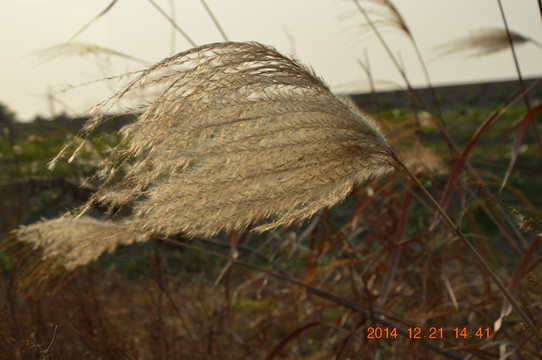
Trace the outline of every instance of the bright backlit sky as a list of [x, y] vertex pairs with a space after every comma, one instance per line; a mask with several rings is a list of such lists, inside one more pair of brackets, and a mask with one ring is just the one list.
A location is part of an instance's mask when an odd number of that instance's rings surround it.
[[[113, 57], [49, 52], [39, 55], [37, 51], [64, 43], [91, 19], [105, 8], [112, 0], [2, 0], [0, 7], [0, 102], [16, 113], [17, 119], [30, 120], [38, 114], [46, 117], [65, 111], [73, 116], [109, 96], [121, 83], [111, 82], [77, 88], [66, 93], [58, 93], [68, 86], [80, 84], [141, 67], [140, 64]], [[404, 83], [373, 34], [359, 30], [364, 20], [351, 0], [206, 0], [231, 41], [253, 40], [275, 46], [279, 51], [292, 54], [312, 67], [336, 92], [362, 92], [368, 90], [367, 79], [357, 61], [366, 55], [379, 88], [403, 88]], [[497, 0], [393, 0], [414, 36], [425, 60], [434, 85], [509, 79], [516, 77], [510, 50], [489, 56], [474, 58], [459, 54], [438, 57], [434, 47], [464, 36], [477, 29], [503, 26]], [[172, 35], [171, 26], [148, 0], [119, 0], [111, 10], [82, 33], [74, 41], [94, 44], [140, 58], [152, 63], [191, 46], [179, 33]], [[169, 14], [173, 3], [177, 24], [199, 45], [223, 40], [199, 0], [154, 0]], [[510, 29], [542, 43], [542, 23], [537, 0], [502, 0]], [[414, 86], [425, 86], [423, 74], [407, 37], [395, 29], [386, 28], [383, 33], [395, 55], [399, 57]], [[542, 49], [528, 42], [516, 49], [524, 77], [542, 77]]]

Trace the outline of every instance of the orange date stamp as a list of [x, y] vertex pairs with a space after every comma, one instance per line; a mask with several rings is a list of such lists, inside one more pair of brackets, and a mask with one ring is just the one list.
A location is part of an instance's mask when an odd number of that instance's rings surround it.
[[427, 329], [424, 329], [420, 327], [410, 327], [403, 329], [400, 331], [394, 327], [368, 327], [366, 333], [366, 339], [442, 339], [446, 338], [465, 339], [488, 339], [490, 336], [490, 327], [477, 327], [473, 328], [465, 327], [446, 328], [440, 327], [431, 327]]

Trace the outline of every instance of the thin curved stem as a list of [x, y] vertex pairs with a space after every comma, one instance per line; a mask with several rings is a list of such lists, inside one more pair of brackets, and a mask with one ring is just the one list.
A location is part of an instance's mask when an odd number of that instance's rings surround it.
[[197, 44], [189, 37], [187, 33], [182, 30], [177, 24], [174, 19], [173, 19], [153, 0], [148, 0], [158, 12], [167, 19], [170, 24], [185, 38], [185, 40], [189, 42], [192, 47], [197, 47]]

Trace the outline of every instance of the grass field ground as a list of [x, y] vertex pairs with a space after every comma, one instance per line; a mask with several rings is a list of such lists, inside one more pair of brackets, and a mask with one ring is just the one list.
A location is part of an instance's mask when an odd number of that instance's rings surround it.
[[[494, 333], [494, 323], [499, 317], [503, 302], [501, 294], [463, 248], [441, 224], [433, 227], [435, 215], [408, 180], [396, 173], [355, 189], [341, 205], [322, 211], [302, 226], [270, 231], [260, 235], [240, 231], [214, 240], [171, 238], [121, 248], [69, 274], [61, 272], [38, 285], [25, 280], [40, 256], [27, 257], [31, 250], [11, 242], [9, 231], [20, 225], [58, 216], [84, 201], [93, 190], [93, 183], [80, 187], [82, 180], [92, 173], [108, 147], [116, 145], [119, 139], [116, 135], [97, 135], [72, 164], [60, 163], [52, 173], [45, 166], [74, 133], [58, 125], [40, 122], [21, 126], [14, 134], [4, 130], [1, 146], [0, 199], [2, 235], [7, 245], [0, 254], [0, 357], [8, 359], [45, 358], [134, 359], [138, 358], [235, 359], [285, 358], [290, 359], [348, 359], [403, 358], [406, 351], [413, 358], [465, 358], [496, 359], [503, 348], [523, 358], [539, 358], [541, 345], [536, 343], [515, 313], [505, 317], [501, 329]], [[443, 117], [449, 137], [463, 150], [475, 141], [467, 161], [476, 171], [476, 176], [466, 167], [460, 174], [448, 210], [480, 252], [511, 284], [511, 289], [534, 322], [540, 327], [542, 286], [540, 241], [541, 235], [542, 182], [539, 173], [541, 153], [533, 133], [527, 132], [518, 149], [518, 159], [504, 191], [498, 192], [512, 153], [516, 130], [527, 113], [520, 105], [501, 111], [495, 124], [475, 139], [476, 129], [494, 114], [495, 106], [445, 110]], [[379, 118], [395, 149], [437, 197], [442, 196], [458, 159], [451, 154], [447, 143], [426, 113], [397, 109], [381, 113]], [[370, 338], [374, 327], [386, 335]], [[232, 246], [240, 255], [232, 262]]]

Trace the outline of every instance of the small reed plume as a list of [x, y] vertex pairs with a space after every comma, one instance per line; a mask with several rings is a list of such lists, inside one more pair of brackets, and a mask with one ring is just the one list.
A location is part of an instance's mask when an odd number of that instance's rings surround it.
[[144, 240], [141, 236], [128, 230], [124, 226], [108, 221], [99, 220], [84, 215], [77, 219], [67, 216], [57, 219], [43, 221], [19, 228], [17, 232], [18, 239], [28, 244], [35, 250], [41, 250], [42, 260], [52, 260], [60, 264], [67, 270], [71, 270], [95, 260], [105, 252], [111, 252], [119, 245], [129, 245], [135, 242]]
[[101, 55], [108, 57], [115, 57], [139, 63], [146, 66], [151, 65], [147, 61], [118, 51], [113, 49], [88, 43], [76, 42], [70, 42], [53, 46], [36, 52], [35, 55], [46, 60], [50, 60], [56, 58], [64, 58], [70, 56], [76, 56], [80, 57], [90, 55], [98, 56]]
[[[507, 34], [506, 29], [496, 28], [487, 28], [483, 29], [480, 29], [465, 37], [454, 40], [439, 46], [436, 49], [440, 56], [463, 52], [471, 53], [471, 56], [477, 57], [478, 56], [490, 55], [510, 48], [510, 42]], [[530, 42], [542, 48], [541, 44], [530, 38], [524, 36], [516, 32], [510, 31], [511, 42], [516, 46]]]

